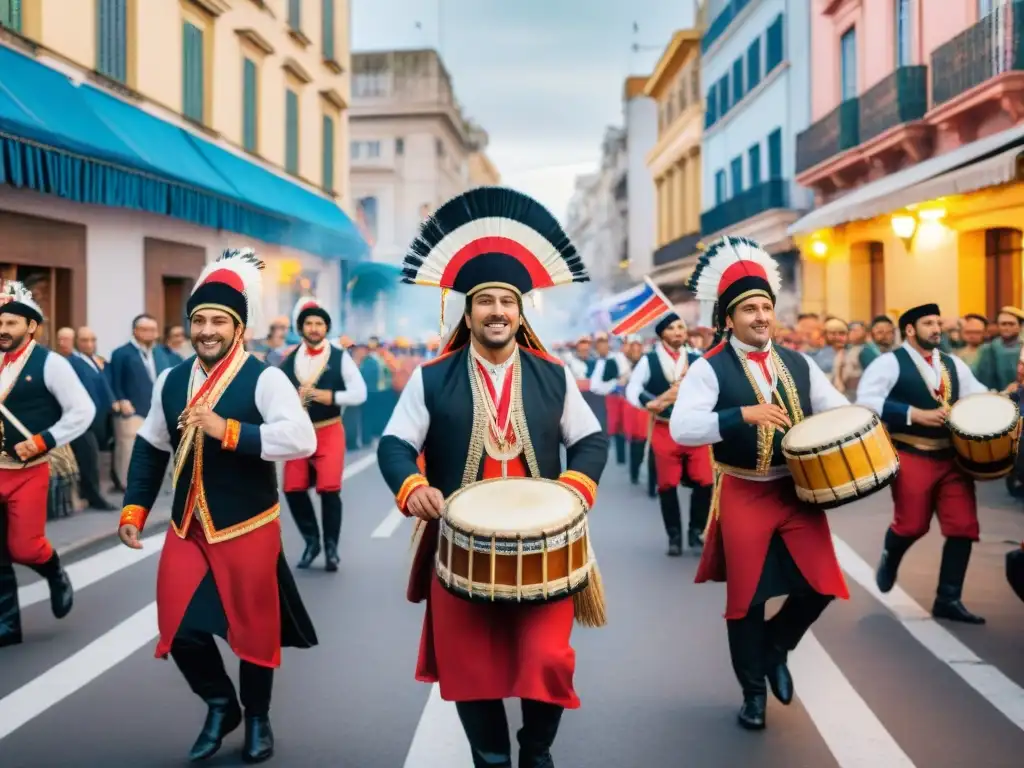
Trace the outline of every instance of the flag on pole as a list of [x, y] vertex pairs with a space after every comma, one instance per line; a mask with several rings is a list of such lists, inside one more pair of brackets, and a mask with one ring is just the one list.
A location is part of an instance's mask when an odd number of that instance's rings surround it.
[[607, 303], [607, 313], [611, 327], [609, 333], [619, 336], [629, 335], [637, 332], [665, 313], [672, 311], [672, 305], [659, 289], [647, 277], [643, 283], [610, 299]]

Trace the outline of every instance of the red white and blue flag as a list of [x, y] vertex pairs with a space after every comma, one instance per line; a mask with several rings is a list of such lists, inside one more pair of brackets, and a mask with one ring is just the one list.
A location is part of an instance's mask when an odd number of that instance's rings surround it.
[[612, 335], [623, 336], [636, 333], [673, 309], [672, 305], [662, 293], [648, 278], [644, 278], [644, 283], [610, 298], [605, 303], [606, 320]]

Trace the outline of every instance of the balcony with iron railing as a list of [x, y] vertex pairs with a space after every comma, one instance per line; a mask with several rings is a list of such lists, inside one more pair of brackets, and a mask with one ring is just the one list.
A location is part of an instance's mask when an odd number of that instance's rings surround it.
[[653, 255], [653, 267], [663, 267], [680, 261], [696, 253], [700, 239], [700, 233], [696, 232], [686, 234], [656, 249]]
[[865, 144], [893, 128], [922, 119], [927, 111], [928, 99], [927, 67], [922, 65], [900, 67], [862, 94], [859, 98], [858, 120], [859, 124], [859, 141]]
[[754, 186], [734, 196], [730, 199], [701, 214], [701, 235], [706, 236], [719, 232], [768, 211], [776, 209], [784, 209], [789, 207], [789, 181], [784, 179], [773, 179]]
[[843, 102], [824, 117], [796, 136], [796, 170], [799, 174], [822, 163], [840, 153], [857, 146], [860, 142], [859, 109], [859, 99], [855, 97]]

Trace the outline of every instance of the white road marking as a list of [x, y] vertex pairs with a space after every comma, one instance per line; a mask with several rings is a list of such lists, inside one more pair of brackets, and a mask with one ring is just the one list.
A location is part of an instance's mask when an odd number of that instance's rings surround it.
[[796, 681], [796, 693], [822, 738], [832, 753], [840, 768], [914, 768], [914, 764], [876, 716], [812, 633], [808, 632], [801, 641], [796, 651], [790, 654], [788, 665]]
[[156, 604], [153, 602], [76, 653], [0, 700], [0, 740], [83, 687], [152, 640], [156, 635]]
[[388, 514], [372, 533], [370, 538], [390, 538], [400, 526], [405, 518], [403, 514], [399, 511], [397, 507], [392, 507]]
[[866, 562], [843, 539], [833, 536], [838, 561], [845, 572], [878, 601], [892, 612], [904, 627], [923, 647], [948, 666], [972, 688], [1020, 729], [1024, 731], [1024, 689], [996, 668], [979, 657], [950, 632], [933, 619], [930, 614], [898, 585], [888, 594], [880, 593], [875, 582], [874, 568]]
[[375, 451], [367, 455], [362, 457], [346, 467], [343, 473], [343, 479], [348, 479], [360, 473], [369, 467], [376, 464], [377, 459]]
[[441, 699], [438, 684], [432, 684], [430, 694], [414, 734], [412, 742], [404, 764], [404, 768], [456, 768], [472, 765], [472, 755], [454, 704]]

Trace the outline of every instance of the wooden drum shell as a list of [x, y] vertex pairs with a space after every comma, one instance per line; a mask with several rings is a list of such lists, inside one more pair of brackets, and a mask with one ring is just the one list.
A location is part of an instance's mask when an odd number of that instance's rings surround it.
[[951, 426], [951, 436], [952, 444], [957, 456], [957, 464], [965, 473], [978, 480], [992, 480], [1004, 477], [1014, 470], [1020, 438], [1020, 421], [1012, 429], [1004, 434], [993, 436], [972, 436], [963, 434]]

